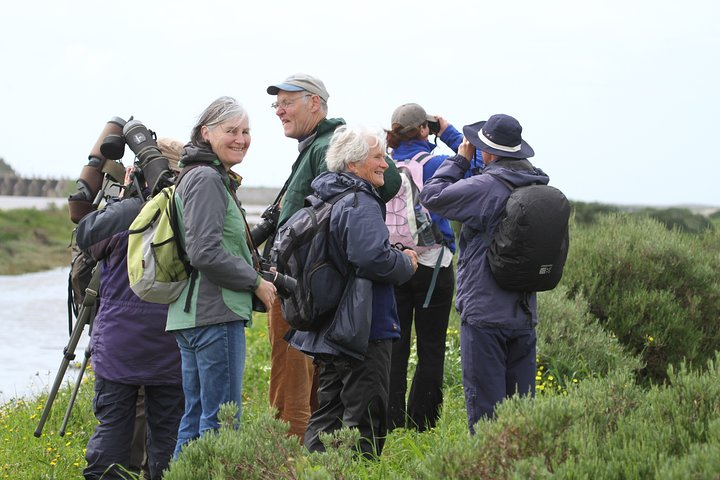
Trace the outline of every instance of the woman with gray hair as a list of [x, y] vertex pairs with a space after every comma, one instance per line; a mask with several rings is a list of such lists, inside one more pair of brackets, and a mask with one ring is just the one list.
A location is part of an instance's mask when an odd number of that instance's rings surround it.
[[192, 130], [190, 142], [184, 147], [179, 166], [183, 169], [177, 182], [175, 198], [183, 245], [194, 271], [190, 281], [176, 302], [169, 305], [167, 330], [174, 333], [181, 352], [185, 411], [179, 429], [175, 453], [176, 457], [187, 442], [219, 427], [217, 415], [221, 404], [233, 401], [238, 405], [237, 418], [239, 422], [242, 402], [242, 379], [245, 362], [245, 327], [252, 317], [252, 299], [253, 293], [268, 306], [274, 301], [276, 290], [273, 284], [263, 279], [255, 269], [251, 245], [248, 238], [244, 212], [234, 195], [242, 179], [230, 169], [243, 160], [251, 141], [248, 115], [241, 105], [232, 97], [220, 97], [207, 107]]
[[316, 196], [325, 201], [340, 196], [332, 208], [329, 236], [329, 255], [334, 264], [345, 266], [349, 280], [333, 320], [316, 332], [291, 332], [290, 345], [314, 357], [320, 371], [318, 394], [319, 407], [311, 416], [304, 439], [305, 446], [311, 451], [325, 451], [319, 433], [329, 433], [344, 427], [358, 428], [361, 438], [357, 447], [364, 456], [373, 457], [381, 454], [387, 429], [387, 411], [389, 384], [391, 344], [400, 335], [393, 286], [408, 280], [417, 268], [417, 256], [413, 250], [400, 251], [391, 247], [388, 240], [388, 231], [384, 223], [385, 205], [374, 189], [384, 184], [384, 171], [388, 166], [385, 159], [385, 141], [381, 132], [342, 126], [336, 130], [330, 142], [326, 157], [327, 171], [311, 182]]

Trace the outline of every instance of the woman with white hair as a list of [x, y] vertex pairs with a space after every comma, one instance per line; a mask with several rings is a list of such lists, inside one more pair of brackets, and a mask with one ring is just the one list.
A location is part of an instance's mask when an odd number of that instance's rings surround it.
[[407, 281], [417, 268], [417, 254], [411, 250], [401, 251], [390, 247], [385, 220], [385, 205], [374, 189], [384, 184], [384, 172], [387, 167], [384, 135], [380, 132], [342, 126], [335, 131], [326, 154], [327, 171], [311, 182], [316, 196], [326, 201], [344, 194], [333, 206], [329, 229], [329, 254], [334, 263], [347, 266], [349, 281], [333, 320], [316, 332], [292, 332], [291, 345], [314, 357], [320, 369], [318, 393], [319, 408], [312, 414], [304, 439], [305, 446], [312, 451], [325, 451], [318, 434], [332, 432], [343, 427], [358, 428], [361, 438], [357, 447], [364, 456], [377, 456], [381, 454], [387, 429], [387, 410], [392, 342], [400, 336], [393, 286]]

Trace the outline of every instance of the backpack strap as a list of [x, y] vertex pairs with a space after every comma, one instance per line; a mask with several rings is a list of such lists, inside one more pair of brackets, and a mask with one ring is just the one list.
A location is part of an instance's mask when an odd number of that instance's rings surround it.
[[[520, 308], [528, 317], [528, 322], [532, 325], [532, 312], [529, 304], [530, 296], [530, 292], [518, 292], [519, 299], [516, 303], [516, 308]], [[517, 187], [517, 186], [505, 179], [497, 175], [488, 172], [489, 175], [496, 179], [506, 187], [510, 190], [511, 194]], [[488, 246], [490, 243], [489, 237], [485, 234], [488, 241]], [[503, 208], [501, 216], [505, 209]]]
[[198, 162], [190, 165], [182, 169], [175, 180], [175, 189], [169, 203], [170, 207], [170, 221], [178, 251], [183, 261], [184, 266], [190, 282], [185, 304], [183, 309], [185, 313], [189, 313], [196, 283], [198, 272], [191, 264], [188, 257], [185, 249], [180, 240], [180, 228], [178, 218], [177, 208], [174, 196], [177, 188], [186, 173], [193, 169], [203, 165], [213, 165], [206, 163]]
[[433, 273], [426, 297], [422, 308], [428, 308], [431, 298], [435, 288], [438, 274], [441, 267], [445, 249], [445, 241], [443, 241], [441, 245], [440, 251], [436, 263], [434, 267]]
[[497, 180], [505, 186], [512, 192], [517, 186], [505, 179], [500, 176], [490, 172], [484, 172], [491, 176], [493, 178]]
[[430, 160], [433, 156], [431, 152], [419, 152], [419, 153], [414, 156], [413, 156], [411, 160], [423, 164]]
[[408, 167], [411, 162], [417, 162], [420, 166], [424, 166], [425, 163], [434, 157], [430, 152], [421, 152], [409, 159], [400, 161], [397, 166], [400, 168], [404, 168], [411, 178], [414, 184], [421, 190], [424, 184], [423, 177], [423, 172], [422, 168], [418, 169]]

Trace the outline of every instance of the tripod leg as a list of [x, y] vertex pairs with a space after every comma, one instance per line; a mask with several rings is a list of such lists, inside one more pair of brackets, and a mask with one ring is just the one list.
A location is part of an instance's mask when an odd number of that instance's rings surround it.
[[72, 394], [70, 398], [62, 424], [59, 433], [61, 437], [65, 435], [66, 429], [70, 414], [74, 405], [79, 389], [81, 385], [83, 376], [89, 360], [91, 355], [90, 349], [89, 345], [85, 351], [84, 358], [79, 371]]
[[75, 358], [75, 350], [84, 329], [86, 325], [90, 324], [94, 315], [94, 308], [97, 297], [97, 292], [99, 281], [99, 275], [100, 269], [96, 267], [89, 285], [74, 328], [69, 341], [63, 352], [63, 357], [52, 387], [48, 393], [48, 397], [39, 422], [34, 434], [35, 437], [40, 437], [44, 426], [46, 422], [70, 361]]
[[37, 428], [34, 433], [35, 437], [40, 437], [45, 423], [49, 415], [53, 403], [60, 387], [66, 371], [71, 360], [75, 358], [74, 352], [89, 315], [89, 310], [84, 309], [79, 317], [72, 335], [68, 344], [64, 350], [64, 356], [56, 376], [52, 387], [50, 391]]

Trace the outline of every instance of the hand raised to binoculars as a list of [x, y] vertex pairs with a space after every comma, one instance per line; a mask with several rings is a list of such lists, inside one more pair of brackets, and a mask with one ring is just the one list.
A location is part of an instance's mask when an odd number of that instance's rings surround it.
[[461, 144], [458, 148], [457, 153], [463, 157], [468, 160], [472, 160], [474, 158], [476, 151], [476, 147], [471, 144], [468, 140], [464, 138]]
[[435, 117], [437, 122], [439, 125], [439, 130], [437, 133], [437, 137], [441, 136], [449, 125], [449, 123], [444, 117], [437, 115]]

